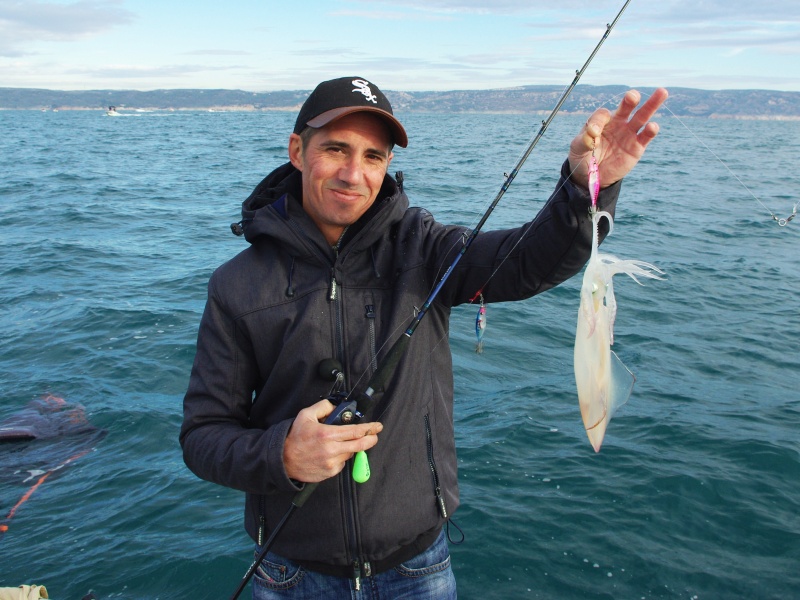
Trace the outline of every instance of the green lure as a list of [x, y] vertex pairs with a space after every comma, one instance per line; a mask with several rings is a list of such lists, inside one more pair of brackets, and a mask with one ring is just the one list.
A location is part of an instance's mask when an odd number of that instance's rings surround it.
[[370, 469], [368, 459], [365, 451], [360, 451], [355, 454], [352, 472], [353, 479], [358, 483], [365, 483], [370, 477]]

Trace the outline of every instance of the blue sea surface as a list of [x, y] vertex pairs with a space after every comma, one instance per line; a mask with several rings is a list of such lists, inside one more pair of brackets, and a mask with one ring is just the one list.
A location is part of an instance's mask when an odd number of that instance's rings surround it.
[[[615, 278], [618, 306], [614, 350], [638, 378], [631, 399], [611, 421], [601, 453], [593, 452], [580, 420], [572, 361], [580, 277], [529, 301], [488, 306], [484, 354], [475, 354], [475, 306], [457, 307], [451, 321], [462, 507], [453, 516], [467, 540], [451, 549], [461, 599], [788, 599], [800, 597], [800, 221], [779, 228], [769, 211], [786, 218], [799, 198], [800, 121], [677, 120], [666, 113], [657, 118], [663, 130], [624, 185], [613, 231], [603, 251], [656, 264], [667, 278], [640, 286], [625, 276]], [[133, 113], [112, 119], [100, 111], [0, 111], [0, 420], [47, 393], [84, 405], [93, 424], [109, 431], [92, 452], [53, 474], [18, 507], [0, 543], [0, 587], [44, 583], [53, 598], [80, 598], [91, 590], [101, 599], [227, 599], [252, 561], [252, 544], [242, 528], [243, 494], [199, 480], [184, 467], [178, 441], [182, 405], [208, 280], [213, 269], [246, 246], [228, 227], [238, 219], [241, 202], [265, 174], [284, 161], [294, 113]], [[537, 116], [400, 114], [410, 134], [409, 149], [397, 149], [391, 170], [403, 170], [411, 204], [425, 206], [441, 221], [474, 226], [539, 126]], [[585, 121], [585, 115], [558, 116], [486, 226], [508, 228], [533, 218], [555, 185], [569, 142]], [[0, 478], [0, 520], [32, 486], [21, 477]], [[0, 473], [26, 471], [19, 454], [8, 444], [0, 446]]]

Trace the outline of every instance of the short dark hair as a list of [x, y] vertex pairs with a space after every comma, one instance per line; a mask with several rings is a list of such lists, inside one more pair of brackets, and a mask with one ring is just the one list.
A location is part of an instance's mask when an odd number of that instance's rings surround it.
[[306, 148], [306, 147], [317, 130], [311, 127], [307, 127], [301, 131], [299, 135], [301, 139], [303, 152]]
[[[298, 135], [300, 136], [302, 145], [302, 149], [304, 152], [313, 136], [320, 128], [315, 128], [308, 126], [303, 129]], [[395, 145], [393, 139], [390, 134], [389, 143], [389, 151], [392, 152]]]

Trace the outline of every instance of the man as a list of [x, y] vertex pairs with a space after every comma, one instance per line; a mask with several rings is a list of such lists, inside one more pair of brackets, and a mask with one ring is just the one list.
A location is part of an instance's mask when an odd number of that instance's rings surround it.
[[[214, 272], [198, 337], [197, 352], [185, 401], [181, 441], [187, 466], [198, 476], [246, 492], [245, 528], [259, 546], [265, 542], [305, 483], [320, 483], [301, 509], [286, 524], [253, 580], [253, 598], [455, 598], [455, 588], [443, 526], [459, 504], [453, 424], [453, 379], [447, 332], [450, 307], [469, 301], [494, 272], [482, 293], [487, 302], [520, 300], [549, 289], [577, 273], [589, 257], [591, 242], [587, 160], [594, 147], [601, 179], [600, 208], [613, 212], [622, 179], [634, 166], [659, 129], [650, 119], [667, 96], [660, 89], [634, 114], [640, 95], [629, 91], [614, 117], [604, 108], [594, 113], [572, 144], [555, 192], [533, 223], [514, 230], [481, 233], [442, 288], [410, 342], [384, 392], [374, 396], [376, 404], [359, 424], [334, 426], [322, 423], [335, 407], [326, 399], [333, 388], [358, 394], [461, 247], [465, 228], [441, 225], [424, 209], [410, 208], [401, 184], [387, 174], [395, 145], [407, 146], [407, 134], [378, 87], [362, 78], [346, 77], [321, 83], [302, 106], [288, 144], [289, 162], [269, 174], [243, 204], [241, 228], [251, 246]], [[345, 469], [356, 452], [369, 450], [371, 479], [357, 485]], [[329, 373], [342, 372], [333, 387]]]

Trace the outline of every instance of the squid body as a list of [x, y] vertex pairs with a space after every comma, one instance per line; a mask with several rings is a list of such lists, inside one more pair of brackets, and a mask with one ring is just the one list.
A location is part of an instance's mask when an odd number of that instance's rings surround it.
[[616, 274], [624, 272], [640, 284], [638, 277], [661, 279], [662, 271], [651, 264], [635, 260], [624, 260], [598, 251], [598, 225], [601, 218], [606, 218], [613, 230], [613, 220], [609, 212], [592, 210], [593, 234], [591, 255], [584, 272], [574, 351], [574, 368], [582, 419], [590, 442], [596, 453], [600, 450], [608, 423], [617, 409], [627, 401], [632, 391], [635, 378], [611, 349], [613, 342], [613, 329], [617, 306], [614, 294], [612, 278]]

